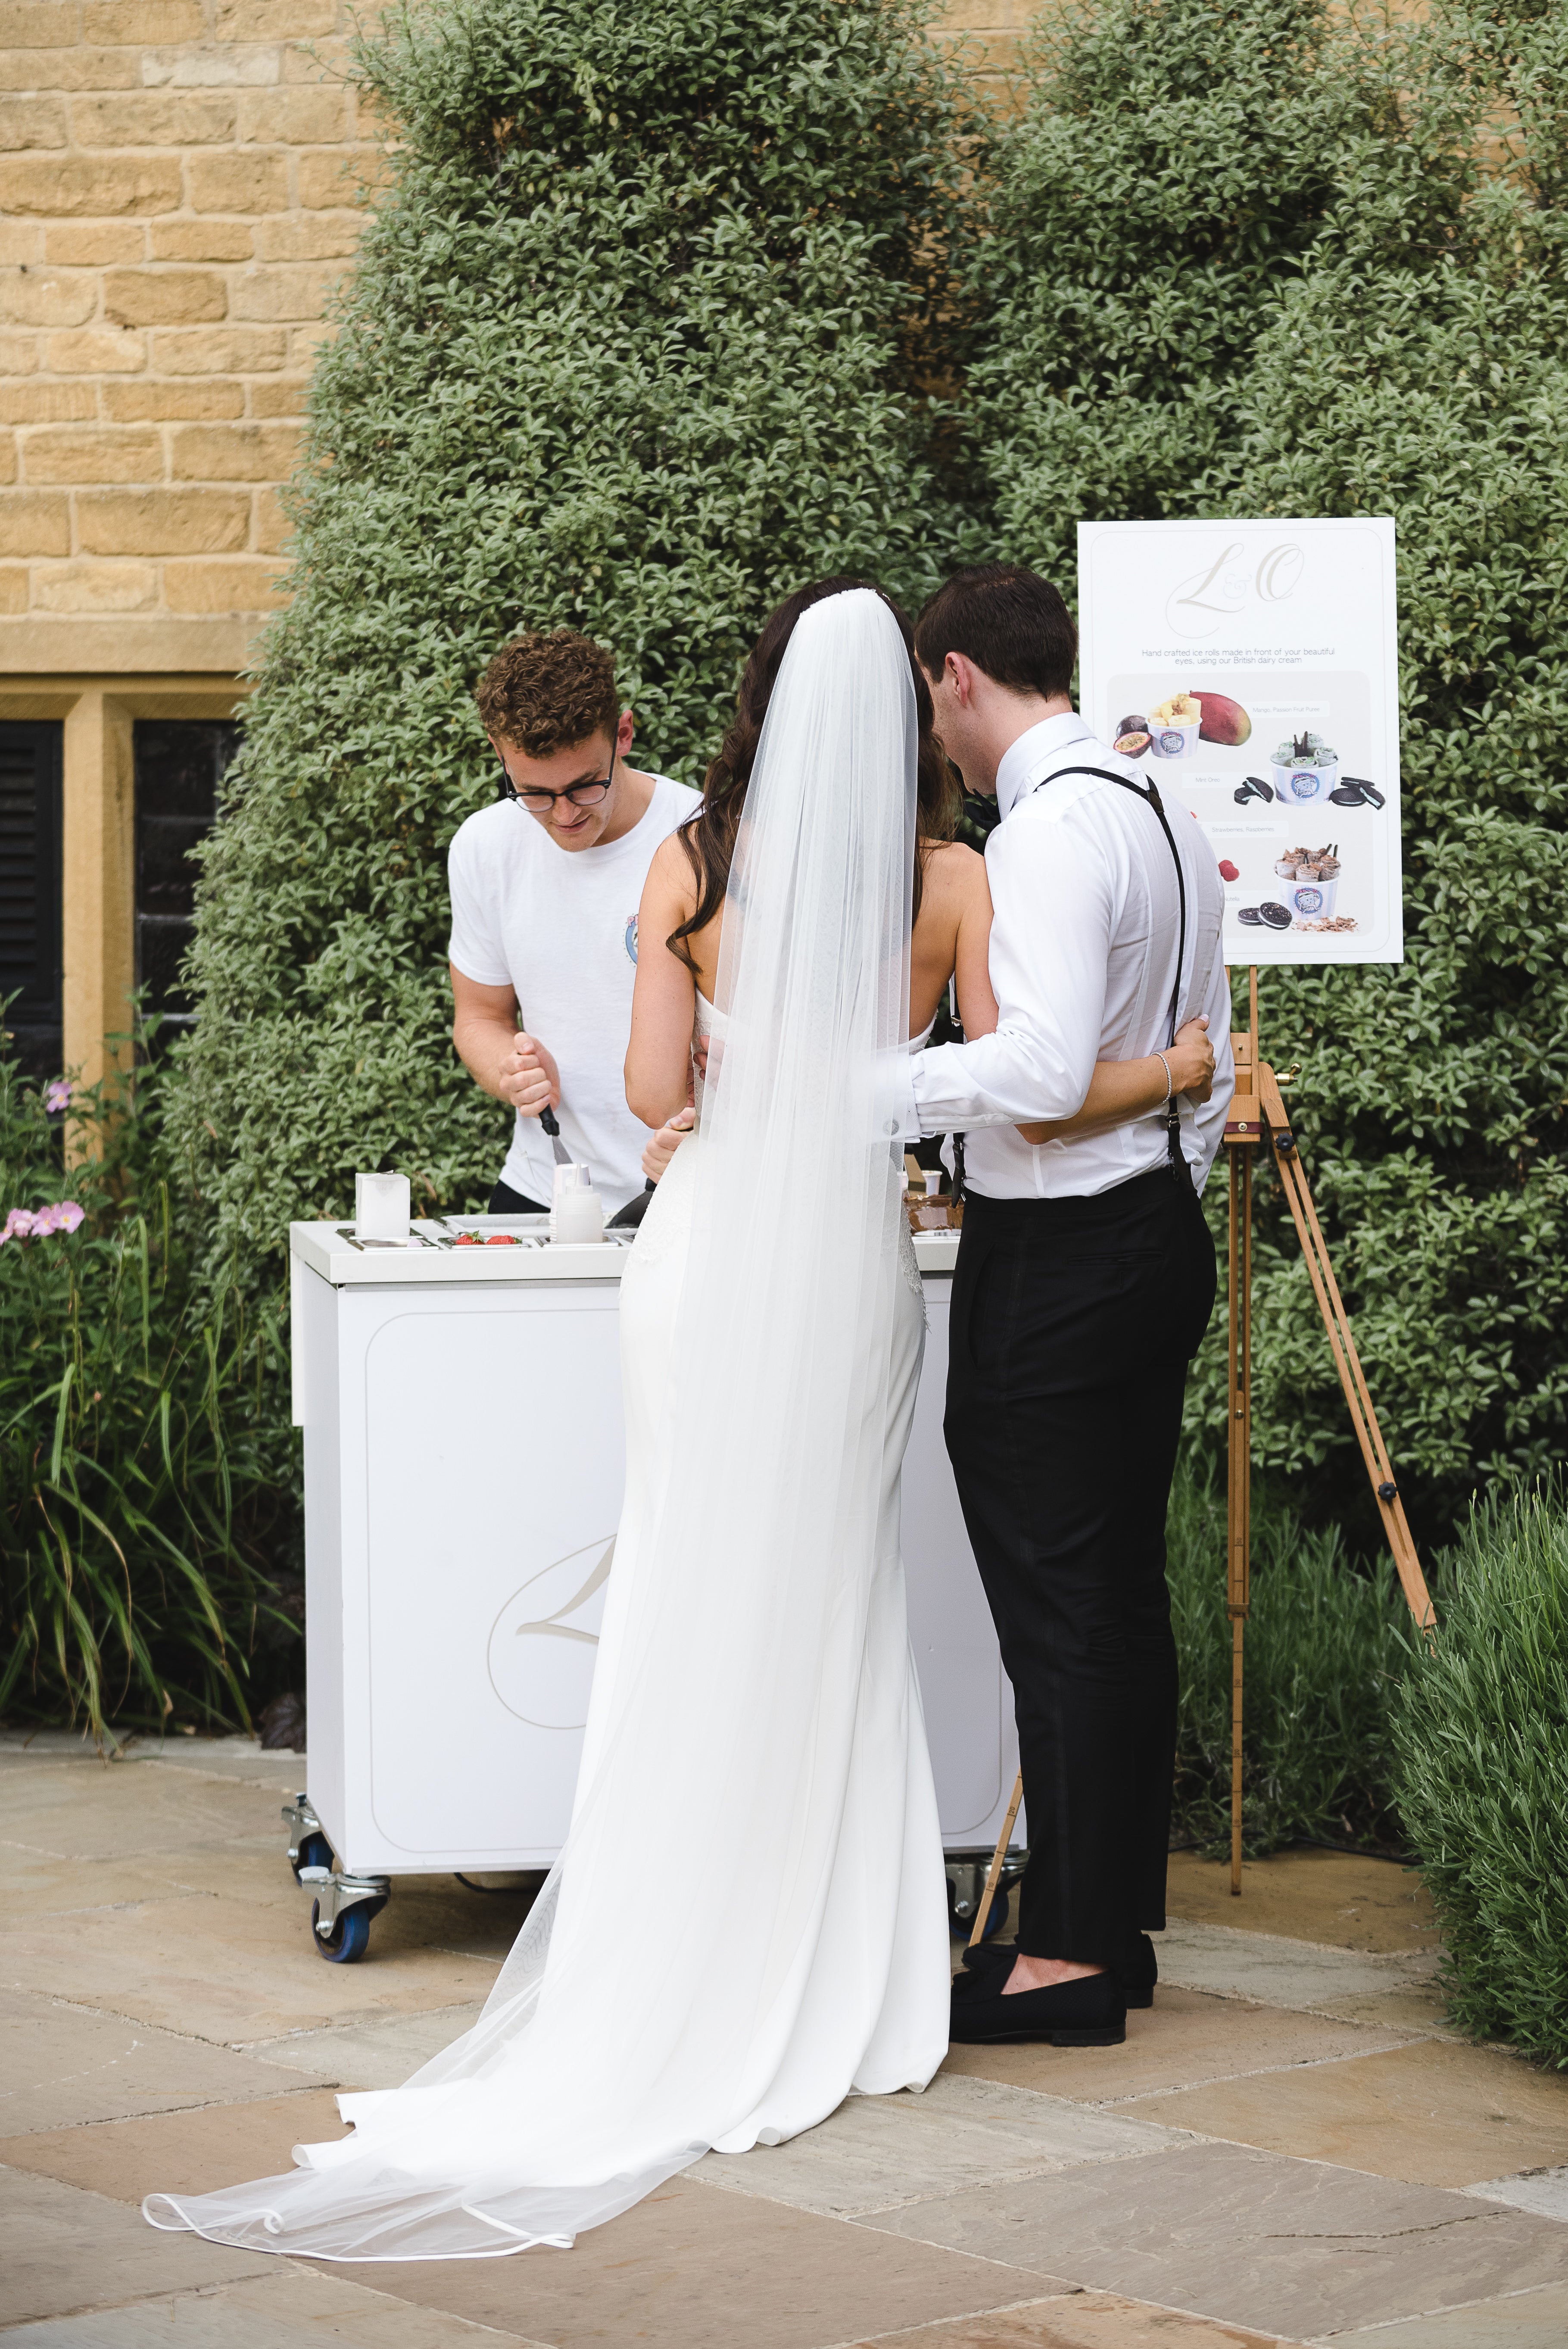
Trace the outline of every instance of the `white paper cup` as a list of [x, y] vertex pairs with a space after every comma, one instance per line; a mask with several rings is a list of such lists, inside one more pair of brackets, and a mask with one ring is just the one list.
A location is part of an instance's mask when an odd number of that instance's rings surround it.
[[362, 1242], [406, 1242], [409, 1238], [411, 1202], [409, 1177], [395, 1174], [356, 1174], [355, 1237]]
[[1283, 885], [1280, 896], [1295, 921], [1305, 921], [1334, 918], [1340, 875], [1315, 881], [1293, 881]]
[[1185, 758], [1193, 755], [1200, 735], [1201, 719], [1196, 717], [1189, 719], [1171, 720], [1150, 719], [1150, 749], [1154, 756], [1162, 759]]
[[1276, 801], [1285, 807], [1311, 805], [1326, 799], [1337, 783], [1337, 761], [1323, 766], [1273, 764], [1271, 771]]

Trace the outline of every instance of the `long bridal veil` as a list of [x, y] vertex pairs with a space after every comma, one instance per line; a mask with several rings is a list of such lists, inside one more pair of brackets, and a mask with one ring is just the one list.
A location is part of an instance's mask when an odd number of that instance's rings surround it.
[[[152, 2194], [148, 2218], [242, 2247], [341, 2260], [493, 2256], [552, 2242], [614, 2215], [713, 2146], [739, 2148], [812, 2124], [848, 2093], [923, 2085], [945, 2049], [946, 1964], [940, 1856], [916, 1703], [893, 1679], [866, 1626], [887, 1541], [889, 1431], [899, 1420], [895, 1332], [912, 1303], [900, 1269], [896, 1071], [906, 1044], [917, 727], [907, 653], [889, 610], [867, 590], [809, 606], [789, 639], [765, 722], [726, 901], [719, 986], [723, 1043], [710, 1057], [663, 1433], [639, 1510], [622, 1521], [571, 1836], [474, 2027], [397, 2091], [342, 2095], [351, 2137], [295, 2150], [294, 2173], [199, 2196]], [[882, 1737], [867, 1765], [867, 1709], [915, 1706], [913, 1741], [927, 1790], [906, 1846], [903, 1749]], [[919, 2030], [890, 2029], [885, 2015], [917, 1971]], [[830, 2082], [798, 2060], [806, 2040], [831, 2044]], [[923, 1923], [918, 1961], [897, 1945], [912, 1904]]]

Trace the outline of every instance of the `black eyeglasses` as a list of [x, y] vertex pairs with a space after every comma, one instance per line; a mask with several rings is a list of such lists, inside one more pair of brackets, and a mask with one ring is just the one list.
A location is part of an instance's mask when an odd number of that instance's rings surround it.
[[613, 750], [611, 774], [603, 779], [579, 782], [562, 791], [534, 790], [519, 791], [505, 766], [504, 758], [497, 751], [500, 772], [497, 797], [516, 802], [531, 812], [549, 816], [557, 801], [563, 800], [572, 805], [584, 808], [600, 804], [613, 787], [614, 754]]

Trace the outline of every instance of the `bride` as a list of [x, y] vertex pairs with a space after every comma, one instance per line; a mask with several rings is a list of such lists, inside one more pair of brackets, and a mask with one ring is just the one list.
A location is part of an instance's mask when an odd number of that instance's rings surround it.
[[[342, 2095], [350, 2137], [295, 2149], [293, 2173], [202, 2195], [150, 2194], [148, 2220], [241, 2247], [345, 2261], [503, 2256], [542, 2242], [563, 2247], [704, 2154], [779, 2142], [820, 2121], [848, 2095], [924, 2086], [947, 2048], [949, 1960], [941, 1839], [904, 1616], [897, 1491], [923, 1342], [923, 1309], [900, 1194], [899, 1059], [955, 969], [966, 1027], [995, 1017], [984, 975], [988, 910], [981, 860], [952, 844], [955, 788], [931, 735], [931, 706], [902, 616], [874, 589], [830, 580], [782, 605], [758, 644], [686, 855], [666, 843], [647, 885], [628, 1081], [634, 1108], [658, 1123], [684, 1102], [694, 1032], [708, 1040], [697, 1133], [676, 1155], [645, 1216], [622, 1284], [627, 1478], [570, 1836], [474, 2027], [396, 2091]], [[1163, 1068], [1103, 1068], [1080, 1119], [1116, 1123], [1164, 1097]], [[1181, 1073], [1197, 1084], [1205, 1050], [1189, 1044]]]

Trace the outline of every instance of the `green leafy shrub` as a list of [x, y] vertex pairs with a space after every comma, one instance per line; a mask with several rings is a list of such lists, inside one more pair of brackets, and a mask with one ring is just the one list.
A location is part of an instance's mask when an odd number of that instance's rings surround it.
[[1439, 1634], [1429, 1651], [1418, 1642], [1397, 1695], [1393, 1716], [1397, 1798], [1444, 1932], [1449, 2017], [1479, 2038], [1506, 2039], [1557, 2068], [1568, 2068], [1568, 1516], [1560, 1495], [1539, 1490], [1491, 1497], [1476, 1507], [1445, 1573]]
[[[1337, 1527], [1309, 1532], [1295, 1513], [1260, 1494], [1254, 1506], [1252, 1612], [1243, 1635], [1243, 1848], [1253, 1857], [1301, 1838], [1384, 1845], [1401, 1839], [1392, 1810], [1391, 1695], [1407, 1661], [1403, 1601], [1389, 1567], [1363, 1573], [1346, 1557]], [[1179, 1723], [1173, 1832], [1179, 1839], [1228, 1851], [1231, 1833], [1232, 1640], [1225, 1589], [1226, 1504], [1212, 1481], [1182, 1469], [1175, 1481], [1168, 1526], [1169, 1575], [1180, 1671]]]
[[469, 691], [496, 644], [519, 626], [577, 626], [615, 647], [647, 763], [692, 777], [715, 748], [745, 651], [779, 595], [823, 571], [865, 572], [919, 599], [946, 569], [953, 532], [928, 450], [934, 410], [920, 382], [943, 361], [948, 299], [936, 269], [965, 116], [909, 0], [460, 0], [405, 16], [359, 51], [359, 70], [398, 132], [395, 184], [371, 222], [335, 341], [319, 363], [296, 513], [294, 602], [271, 630], [223, 816], [206, 852], [191, 967], [201, 1021], [183, 1059], [180, 1131], [205, 1200], [216, 1258], [276, 1275], [289, 1218], [342, 1209], [356, 1166], [397, 1165], [426, 1202], [459, 1206], [485, 1195], [504, 1155], [507, 1114], [475, 1087], [450, 1052], [444, 850], [459, 822], [493, 795], [494, 768]]
[[[1311, 0], [1110, 0], [1092, 12], [1051, 14], [1025, 113], [998, 143], [993, 227], [973, 272], [987, 306], [971, 376], [972, 462], [994, 502], [994, 541], [1070, 581], [1078, 518], [1392, 513], [1398, 528], [1408, 960], [1399, 967], [1264, 972], [1260, 988], [1265, 1052], [1306, 1063], [1293, 1112], [1387, 1442], [1426, 1532], [1439, 1532], [1480, 1475], [1535, 1475], [1561, 1451], [1568, 1377], [1568, 1185], [1563, 1114], [1568, 1086], [1568, 972], [1561, 954], [1568, 640], [1562, 479], [1568, 388], [1563, 347], [1564, 129], [1559, 98], [1568, 41], [1561, 12], [1441, 0], [1417, 23], [1364, 26]], [[1318, 1515], [1341, 1512], [1362, 1475], [1307, 1278], [1277, 1185], [1259, 1184], [1255, 1444], [1262, 1464], [1294, 1478]], [[1188, 1423], [1204, 1442], [1224, 1423], [1223, 1330], [1213, 1327]]]
[[[98, 1737], [107, 1724], [248, 1725], [250, 1699], [265, 1692], [298, 1629], [277, 1602], [271, 1552], [279, 1526], [278, 1481], [258, 1380], [280, 1340], [275, 1324], [257, 1326], [232, 1293], [195, 1299], [191, 1254], [159, 1162], [158, 1075], [139, 1079], [137, 1105], [79, 1093], [62, 1120], [5, 1049], [0, 1052], [0, 1173], [6, 1211], [0, 1247], [0, 1601], [5, 1627], [0, 1714], [14, 1720], [81, 1720]], [[68, 1128], [74, 1161], [66, 1168], [62, 1129]]]

